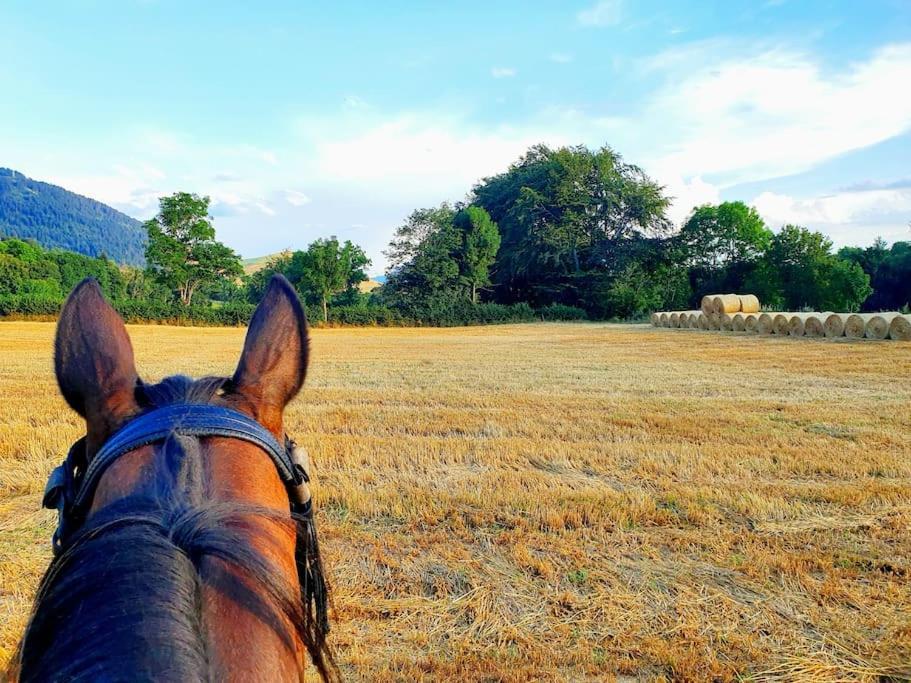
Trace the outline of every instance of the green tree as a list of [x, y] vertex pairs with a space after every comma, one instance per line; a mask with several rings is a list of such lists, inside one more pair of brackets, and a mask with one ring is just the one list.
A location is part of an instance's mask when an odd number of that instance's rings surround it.
[[788, 310], [799, 310], [805, 308], [820, 310], [856, 310], [871, 292], [869, 277], [859, 265], [839, 258], [831, 252], [832, 242], [822, 234], [799, 226], [786, 225], [775, 235], [760, 265], [754, 273], [749, 284], [762, 301], [781, 305]]
[[452, 226], [456, 211], [445, 202], [438, 207], [415, 210], [397, 230], [385, 254], [389, 261], [387, 281], [383, 288], [383, 299], [405, 311], [413, 311], [425, 307], [431, 298], [454, 298], [463, 284], [460, 280], [460, 268], [456, 255], [462, 244], [461, 236]]
[[678, 239], [685, 250], [685, 257], [690, 265], [710, 269], [719, 269], [729, 267], [737, 262], [757, 260], [770, 245], [773, 235], [755, 209], [739, 201], [716, 205], [704, 205], [695, 209], [683, 226]]
[[818, 305], [821, 310], [858, 311], [873, 291], [870, 285], [870, 278], [859, 265], [837, 257], [829, 257], [821, 272], [825, 285]]
[[484, 208], [499, 228], [502, 239], [492, 278], [500, 301], [530, 301], [540, 304], [555, 302], [574, 303], [582, 297], [581, 285], [592, 272], [618, 272], [623, 269], [613, 261], [614, 247], [631, 238], [665, 235], [671, 226], [664, 214], [669, 203], [662, 187], [646, 176], [640, 168], [624, 162], [609, 146], [593, 151], [583, 146], [554, 149], [541, 145], [531, 149], [504, 173], [481, 181], [473, 190], [472, 204]]
[[838, 251], [838, 256], [843, 259], [857, 263], [870, 276], [871, 280], [875, 280], [878, 271], [881, 265], [888, 259], [890, 252], [888, 245], [882, 237], [877, 237], [872, 245], [866, 248], [856, 247], [844, 247]]
[[479, 288], [490, 284], [490, 269], [494, 262], [499, 249], [501, 240], [498, 228], [484, 208], [470, 206], [454, 214], [453, 225], [460, 234], [462, 244], [457, 254], [462, 281], [469, 287], [469, 297], [472, 303], [477, 303], [477, 292]]
[[243, 271], [239, 258], [235, 252], [215, 239], [215, 230], [208, 211], [210, 198], [184, 192], [180, 192], [161, 198], [159, 214], [144, 224], [148, 233], [148, 242], [145, 253], [147, 264], [158, 280], [175, 292], [182, 305], [189, 306], [195, 293], [202, 287], [215, 284], [222, 279], [235, 279], [240, 277]]
[[[27, 265], [13, 255], [0, 251], [0, 295], [15, 295], [21, 292], [24, 284], [28, 279], [28, 269]], [[0, 246], [4, 243], [0, 241]]]
[[306, 252], [296, 252], [291, 258], [289, 266], [290, 279], [292, 283], [300, 285], [317, 296], [322, 308], [324, 321], [328, 321], [328, 302], [332, 296], [367, 279], [364, 269], [371, 263], [363, 250], [349, 241], [341, 245], [335, 236], [327, 239], [320, 239], [310, 244]]
[[771, 244], [773, 233], [768, 229], [755, 209], [738, 201], [697, 207], [685, 222], [676, 238], [679, 257], [690, 269], [689, 275], [695, 299], [699, 299], [703, 294], [720, 291], [742, 291], [745, 287], [745, 281], [758, 266], [760, 258]]

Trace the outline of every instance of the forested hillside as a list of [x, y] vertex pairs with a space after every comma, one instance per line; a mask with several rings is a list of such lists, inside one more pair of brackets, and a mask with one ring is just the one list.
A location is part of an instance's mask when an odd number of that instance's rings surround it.
[[147, 235], [140, 222], [102, 203], [47, 183], [33, 180], [16, 171], [0, 167], [0, 236], [33, 239], [47, 248], [60, 248], [95, 257], [103, 254], [118, 263], [138, 265], [144, 263], [144, 252]]

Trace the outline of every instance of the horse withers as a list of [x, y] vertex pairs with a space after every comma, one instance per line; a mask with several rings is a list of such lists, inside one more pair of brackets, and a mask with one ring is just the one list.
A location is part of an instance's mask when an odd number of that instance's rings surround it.
[[55, 372], [64, 399], [86, 420], [86, 436], [78, 441], [49, 481], [44, 504], [58, 509], [60, 522], [54, 538], [55, 556], [41, 582], [32, 615], [9, 673], [23, 681], [286, 681], [303, 679], [307, 656], [325, 680], [339, 675], [327, 644], [327, 596], [310, 502], [306, 463], [283, 430], [283, 412], [304, 383], [309, 352], [306, 316], [291, 284], [276, 275], [252, 317], [238, 366], [232, 377], [170, 377], [157, 384], [146, 384], [137, 375], [131, 343], [122, 319], [105, 300], [95, 280], [86, 280], [74, 289], [61, 312], [55, 340]]

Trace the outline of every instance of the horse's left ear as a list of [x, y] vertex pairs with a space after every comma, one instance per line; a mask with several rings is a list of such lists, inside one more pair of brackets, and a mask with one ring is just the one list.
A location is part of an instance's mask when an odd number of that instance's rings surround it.
[[135, 395], [137, 377], [132, 346], [122, 319], [104, 298], [97, 281], [89, 278], [77, 285], [65, 303], [58, 322], [55, 341], [55, 371], [60, 390], [70, 406], [86, 419], [87, 427], [87, 451], [92, 454], [127, 419], [138, 411]]
[[302, 386], [306, 375], [308, 355], [308, 332], [306, 314], [292, 285], [282, 275], [274, 275], [262, 300], [251, 319], [243, 351], [232, 381], [234, 392], [256, 419], [278, 436], [282, 437], [282, 417], [285, 406], [294, 398]]

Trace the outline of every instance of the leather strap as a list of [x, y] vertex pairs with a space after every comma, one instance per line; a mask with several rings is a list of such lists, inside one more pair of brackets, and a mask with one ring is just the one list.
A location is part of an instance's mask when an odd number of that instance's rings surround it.
[[205, 404], [173, 404], [145, 413], [130, 421], [113, 435], [83, 469], [79, 456], [82, 452], [81, 441], [74, 445], [64, 462], [51, 473], [45, 492], [43, 503], [45, 507], [58, 510], [58, 528], [53, 541], [56, 549], [67, 533], [67, 526], [80, 524], [91, 503], [96, 487], [106, 469], [121, 456], [136, 449], [165, 439], [172, 434], [191, 436], [212, 436], [241, 439], [259, 447], [269, 455], [288, 491], [293, 512], [309, 512], [310, 499], [308, 483], [307, 461], [294, 452], [297, 447], [286, 437], [286, 444], [280, 444], [274, 435], [253, 419], [233, 409]]

